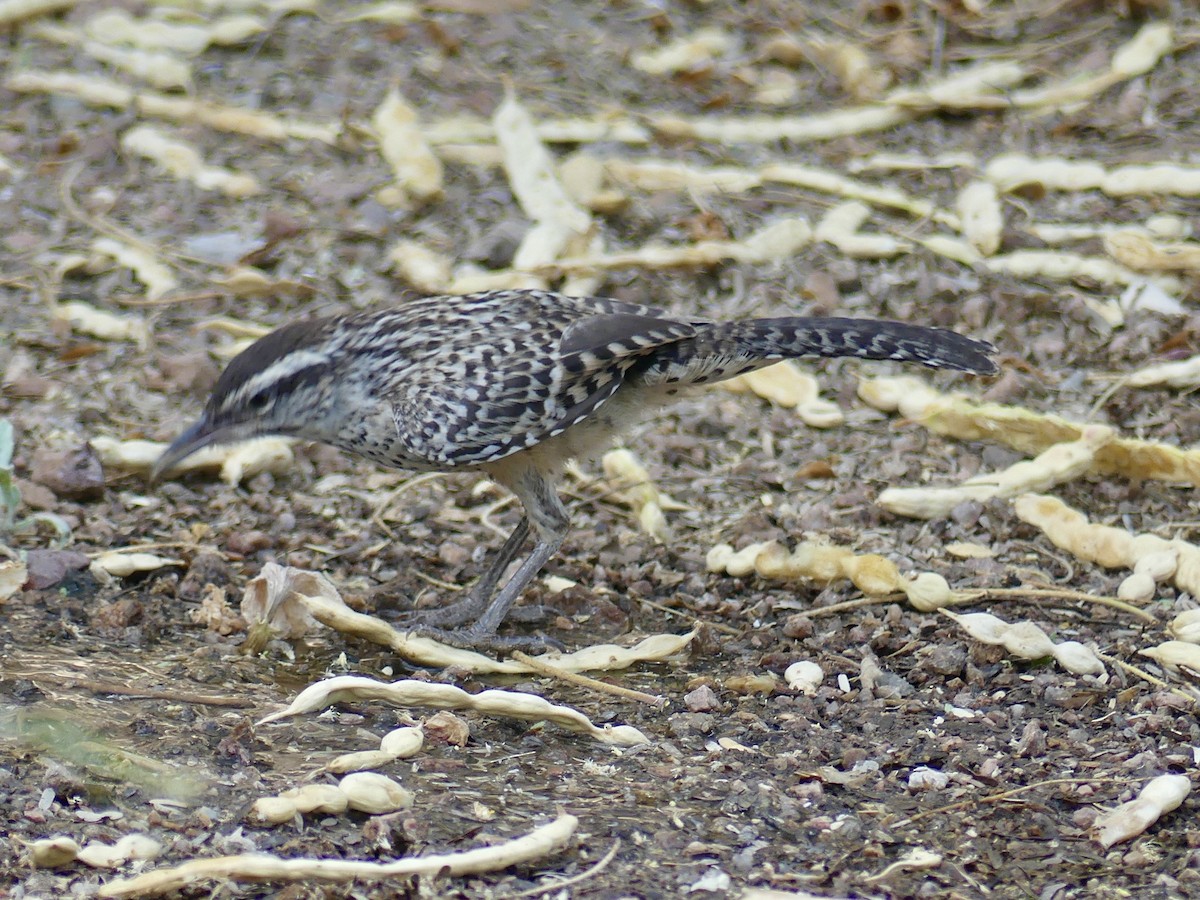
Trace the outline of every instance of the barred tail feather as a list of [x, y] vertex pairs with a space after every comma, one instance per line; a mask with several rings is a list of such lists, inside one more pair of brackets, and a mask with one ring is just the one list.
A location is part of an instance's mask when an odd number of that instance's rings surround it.
[[661, 347], [630, 374], [648, 384], [687, 383], [710, 383], [728, 379], [783, 359], [807, 357], [844, 357], [919, 363], [930, 368], [948, 368], [981, 375], [994, 374], [998, 368], [990, 357], [996, 350], [989, 342], [969, 338], [952, 331], [898, 322], [865, 319], [788, 317], [721, 323], [699, 329], [698, 335]]
[[749, 320], [724, 324], [717, 328], [749, 350], [782, 358], [810, 356], [845, 357], [918, 363], [931, 368], [946, 368], [984, 375], [994, 374], [998, 369], [991, 356], [996, 350], [990, 343], [966, 337], [952, 331], [898, 322], [866, 319], [793, 317]]

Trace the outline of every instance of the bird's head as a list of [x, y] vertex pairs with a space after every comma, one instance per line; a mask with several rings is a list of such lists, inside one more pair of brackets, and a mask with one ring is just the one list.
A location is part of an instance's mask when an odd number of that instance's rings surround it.
[[209, 446], [234, 443], [261, 436], [280, 435], [320, 438], [320, 433], [310, 433], [321, 425], [319, 411], [328, 407], [333, 359], [328, 339], [333, 319], [318, 319], [289, 324], [257, 340], [234, 358], [220, 376], [199, 420], [173, 441], [156, 462], [150, 476], [152, 483], [194, 453]]

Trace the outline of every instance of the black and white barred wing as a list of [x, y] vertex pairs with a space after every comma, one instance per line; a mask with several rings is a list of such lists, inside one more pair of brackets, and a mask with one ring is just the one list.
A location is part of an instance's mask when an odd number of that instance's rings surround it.
[[411, 375], [401, 397], [393, 398], [398, 434], [403, 435], [408, 454], [446, 466], [468, 465], [495, 461], [549, 439], [591, 416], [621, 388], [630, 369], [672, 343], [693, 336], [697, 327], [688, 322], [626, 312], [581, 315], [550, 334], [540, 330], [514, 342], [500, 355], [483, 343], [474, 352], [461, 348], [453, 365], [445, 355], [430, 360], [420, 373]]

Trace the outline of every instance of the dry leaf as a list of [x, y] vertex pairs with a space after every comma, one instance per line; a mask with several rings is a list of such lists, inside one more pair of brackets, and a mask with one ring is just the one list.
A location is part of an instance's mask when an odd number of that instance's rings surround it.
[[443, 188], [443, 170], [441, 162], [425, 142], [417, 112], [401, 94], [398, 88], [393, 86], [373, 115], [371, 120], [379, 139], [381, 154], [392, 169], [396, 186], [404, 198], [412, 198], [420, 202], [426, 202], [440, 196]]
[[795, 408], [802, 421], [811, 427], [823, 428], [836, 427], [844, 422], [844, 415], [838, 405], [819, 398], [819, 384], [814, 377], [801, 371], [790, 359], [721, 382], [721, 387], [734, 392], [749, 392], [786, 408]]
[[198, 151], [184, 142], [167, 138], [163, 133], [149, 125], [140, 125], [129, 130], [122, 136], [121, 145], [124, 150], [140, 155], [156, 163], [174, 177], [192, 182], [201, 189], [218, 191], [232, 198], [239, 199], [261, 193], [262, 188], [252, 176], [235, 172], [227, 168], [204, 163]]

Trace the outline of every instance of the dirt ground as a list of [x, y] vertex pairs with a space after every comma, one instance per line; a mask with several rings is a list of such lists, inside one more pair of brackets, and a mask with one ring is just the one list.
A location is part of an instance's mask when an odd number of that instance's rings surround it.
[[[364, 124], [395, 84], [428, 122], [492, 115], [508, 82], [537, 121], [620, 112], [641, 123], [666, 115], [798, 117], [859, 103], [808, 42], [821, 35], [866, 49], [881, 90], [990, 59], [1021, 62], [1029, 85], [1098, 70], [1148, 22], [1171, 23], [1175, 47], [1145, 74], [1128, 77], [1066, 109], [974, 108], [928, 112], [884, 130], [818, 141], [724, 142], [651, 133], [646, 146], [605, 139], [586, 147], [598, 156], [746, 167], [799, 162], [901, 189], [949, 209], [975, 169], [1003, 151], [1094, 160], [1103, 165], [1197, 161], [1198, 18], [1185, 2], [994, 2], [488, 4], [438, 0], [407, 22], [349, 21], [350, 5], [324, 4], [316, 14], [269, 12], [263, 32], [191, 58], [196, 97], [345, 128], [337, 141], [256, 138], [55, 93], [0, 88], [0, 301], [0, 415], [14, 426], [21, 511], [56, 514], [71, 531], [64, 545], [44, 523], [1, 536], [11, 553], [27, 553], [32, 581], [0, 608], [0, 890], [12, 897], [87, 896], [117, 875], [254, 849], [292, 856], [379, 859], [463, 850], [516, 837], [566, 811], [581, 821], [565, 848], [536, 862], [473, 878], [401, 878], [380, 884], [219, 885], [218, 897], [737, 897], [752, 887], [833, 897], [1200, 897], [1200, 831], [1192, 797], [1140, 836], [1105, 851], [1088, 832], [1097, 812], [1132, 798], [1151, 776], [1195, 772], [1200, 735], [1187, 681], [1140, 656], [1195, 599], [1166, 582], [1145, 607], [1154, 622], [1081, 599], [985, 598], [967, 609], [1026, 620], [1167, 680], [1154, 684], [1111, 662], [1104, 677], [1084, 676], [972, 641], [944, 615], [914, 611], [897, 596], [828, 615], [822, 608], [862, 596], [848, 581], [823, 585], [708, 573], [705, 556], [713, 544], [821, 538], [944, 577], [954, 589], [1046, 586], [1110, 597], [1123, 577], [1057, 549], [1003, 500], [964, 503], [931, 522], [892, 516], [874, 502], [884, 487], [952, 483], [1022, 458], [998, 443], [955, 440], [870, 408], [855, 396], [859, 377], [899, 370], [840, 362], [813, 365], [847, 423], [820, 431], [761, 399], [714, 389], [685, 400], [628, 436], [659, 488], [688, 506], [668, 514], [672, 537], [657, 544], [599, 482], [568, 481], [573, 532], [549, 572], [578, 583], [559, 595], [539, 585], [529, 598], [558, 610], [545, 631], [571, 648], [705, 625], [687, 655], [600, 677], [667, 699], [661, 708], [540, 677], [494, 679], [407, 667], [390, 652], [329, 632], [248, 655], [241, 628], [224, 635], [193, 617], [213, 584], [234, 601], [267, 561], [324, 571], [355, 607], [382, 615], [439, 602], [475, 577], [519, 512], [470, 474], [420, 481], [376, 515], [388, 491], [408, 479], [320, 446], [298, 446], [292, 468], [232, 486], [198, 473], [150, 489], [140, 475], [101, 465], [85, 444], [98, 438], [170, 440], [197, 415], [234, 338], [207, 324], [219, 316], [273, 327], [308, 312], [379, 307], [411, 290], [391, 272], [387, 251], [401, 237], [493, 270], [505, 267], [528, 226], [501, 167], [447, 160], [441, 197], [391, 208], [377, 198], [392, 177]], [[992, 383], [935, 374], [936, 386], [1118, 428], [1123, 435], [1188, 447], [1200, 440], [1200, 412], [1186, 390], [1117, 385], [1129, 370], [1200, 351], [1200, 318], [1164, 307], [1106, 316], [1123, 290], [1086, 273], [1072, 279], [1000, 272], [924, 250], [865, 260], [813, 241], [785, 261], [605, 271], [599, 293], [675, 310], [724, 317], [805, 313], [880, 316], [951, 327], [996, 342], [1006, 371]], [[416, 793], [413, 809], [388, 817], [314, 815], [271, 829], [246, 818], [252, 800], [316, 779], [326, 761], [430, 713], [363, 702], [263, 727], [253, 724], [322, 675], [349, 673], [510, 687], [576, 706], [598, 722], [634, 724], [652, 743], [619, 751], [559, 728], [461, 713], [471, 728], [466, 746], [431, 742], [417, 757], [382, 768]], [[771, 183], [745, 191], [641, 190], [596, 218], [608, 249], [744, 237], [783, 215], [820, 220], [836, 197]], [[1032, 223], [1135, 224], [1162, 213], [1196, 225], [1200, 204], [1182, 195], [1027, 190], [1005, 195], [1001, 253], [1045, 247]], [[1193, 486], [1089, 474], [1053, 491], [1095, 521], [1190, 541], [1200, 532]], [[122, 135], [145, 121], [194, 146], [207, 162], [253, 174], [264, 190], [239, 200], [174, 177], [121, 147]], [[110, 842], [136, 832], [162, 842], [161, 857], [118, 870], [31, 867], [24, 843], [55, 835]], [[3, 74], [60, 68], [137, 83], [26, 23], [4, 35]], [[153, 303], [128, 267], [63, 263], [115, 234], [143, 241], [179, 284]], [[724, 54], [673, 75], [642, 72], [634, 56], [708, 26], [732, 39]], [[146, 340], [104, 340], [54, 318], [53, 306], [76, 300], [147, 323]], [[146, 544], [179, 564], [124, 578], [94, 574], [87, 555]], [[865, 229], [912, 240], [940, 231], [930, 220], [874, 207]], [[819, 663], [826, 679], [812, 696], [762, 678], [802, 659]], [[240, 260], [288, 287], [249, 297], [219, 280]], [[881, 153], [960, 160], [941, 165], [855, 173], [854, 163]], [[37, 20], [81, 25], [101, 3]], [[957, 542], [987, 548], [977, 559], [947, 552]], [[1181, 281], [1172, 299], [1195, 301], [1195, 282]], [[1103, 255], [1095, 236], [1070, 251]], [[764, 95], [769, 72], [784, 99]], [[553, 144], [560, 160], [581, 146]], [[183, 891], [209, 897], [211, 881]]]

